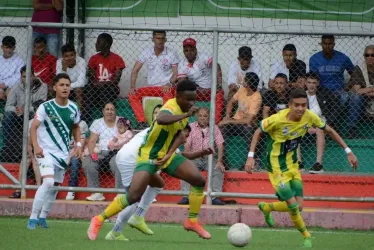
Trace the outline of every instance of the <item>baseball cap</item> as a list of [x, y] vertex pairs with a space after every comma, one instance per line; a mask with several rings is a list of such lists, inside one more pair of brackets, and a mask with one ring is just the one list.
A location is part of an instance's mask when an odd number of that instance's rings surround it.
[[188, 46], [196, 47], [196, 40], [195, 40], [192, 38], [188, 38], [184, 40], [183, 43], [183, 47]]

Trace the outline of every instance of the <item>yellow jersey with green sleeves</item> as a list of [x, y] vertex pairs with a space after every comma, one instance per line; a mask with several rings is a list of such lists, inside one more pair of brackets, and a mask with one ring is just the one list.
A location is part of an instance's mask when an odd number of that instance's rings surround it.
[[294, 167], [298, 167], [297, 148], [300, 143], [302, 138], [307, 132], [309, 128], [314, 127], [324, 129], [326, 125], [324, 121], [316, 114], [308, 109], [305, 112], [300, 121], [295, 122], [287, 119], [287, 116], [291, 109], [285, 109], [265, 119], [260, 122], [260, 127], [262, 131], [268, 134], [267, 152], [266, 163], [266, 168], [268, 172], [276, 173], [285, 172]]
[[[184, 119], [169, 125], [159, 125], [155, 120], [152, 124], [151, 128], [147, 134], [144, 142], [139, 149], [139, 153], [138, 155], [137, 162], [147, 162], [151, 163], [158, 159], [162, 159], [168, 151], [171, 146], [176, 138], [178, 132], [183, 130], [187, 126], [188, 122], [187, 118]], [[177, 103], [175, 98], [169, 100], [164, 104], [160, 110], [160, 112], [165, 112], [172, 115], [181, 115], [185, 113], [181, 109]], [[175, 156], [175, 151], [172, 156], [161, 168], [167, 167]]]

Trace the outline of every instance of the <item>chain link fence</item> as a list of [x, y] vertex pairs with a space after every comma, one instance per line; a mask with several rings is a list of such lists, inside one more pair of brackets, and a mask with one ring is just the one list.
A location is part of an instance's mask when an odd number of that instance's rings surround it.
[[[27, 43], [27, 28], [1, 28], [0, 37], [13, 36], [16, 41], [16, 52], [25, 63], [27, 48], [34, 47], [32, 67], [35, 77], [31, 86], [31, 111], [29, 116], [22, 115], [19, 110], [24, 104], [24, 97], [17, 95], [12, 112], [7, 107], [15, 87], [2, 99], [1, 163], [15, 174], [22, 157], [22, 132], [23, 118], [31, 119], [39, 101], [53, 98], [52, 80], [56, 73], [67, 72], [72, 80], [71, 100], [77, 102], [81, 109], [82, 117], [81, 127], [84, 152], [81, 159], [71, 158], [63, 186], [97, 188], [123, 188], [120, 174], [115, 163], [116, 154], [125, 141], [151, 125], [154, 108], [175, 96], [174, 84], [185, 77], [198, 84], [198, 99], [196, 103], [201, 109], [190, 121], [193, 130], [183, 150], [190, 151], [200, 150], [209, 146], [209, 109], [215, 105], [215, 139], [216, 153], [213, 161], [212, 192], [249, 193], [251, 187], [258, 186], [253, 193], [274, 194], [268, 187], [266, 172], [266, 135], [263, 136], [256, 150], [256, 173], [251, 177], [249, 186], [242, 181], [249, 177], [243, 171], [252, 136], [260, 120], [287, 107], [289, 90], [298, 86], [308, 90], [310, 108], [325, 118], [343, 137], [359, 159], [360, 165], [357, 173], [352, 173], [344, 152], [329, 138], [324, 136], [316, 129], [310, 129], [302, 142], [299, 157], [306, 182], [321, 180], [309, 174], [310, 170], [325, 177], [323, 181], [328, 183], [343, 182], [350, 186], [351, 181], [366, 182], [364, 175], [371, 175], [374, 170], [370, 156], [373, 152], [373, 121], [370, 109], [372, 95], [370, 89], [374, 82], [370, 73], [374, 50], [365, 50], [366, 46], [374, 43], [372, 37], [344, 36], [321, 40], [321, 36], [235, 33], [219, 33], [218, 46], [218, 71], [216, 76], [212, 73], [213, 51], [213, 32], [160, 32], [86, 29], [84, 47], [66, 44], [65, 35], [60, 36], [58, 59], [45, 53], [49, 49], [48, 40], [36, 37], [32, 45]], [[329, 51], [333, 48], [343, 53], [333, 64], [317, 64], [324, 60], [319, 58], [316, 65], [311, 67], [310, 58], [323, 49]], [[23, 87], [20, 71], [10, 63], [1, 65], [0, 79], [5, 75], [17, 76], [16, 84]], [[188, 191], [188, 185], [165, 175], [166, 191]], [[32, 171], [32, 149], [30, 145], [29, 155], [30, 166], [27, 178], [27, 184], [40, 184], [40, 177], [36, 171]], [[96, 200], [111, 199], [113, 195], [103, 195], [99, 193], [76, 193], [78, 199]], [[322, 191], [316, 186], [305, 191], [310, 196], [337, 196], [335, 191], [326, 189]], [[354, 185], [348, 197], [366, 196], [370, 193], [365, 186]], [[215, 102], [211, 103], [210, 89], [213, 77], [217, 78], [217, 89]], [[195, 160], [196, 165], [202, 170], [208, 170], [208, 158]], [[344, 73], [344, 89], [338, 92], [334, 84], [342, 79]], [[317, 78], [306, 74], [313, 69], [321, 77]], [[63, 193], [63, 198], [74, 199], [73, 193]], [[368, 76], [360, 77], [358, 67], [364, 72], [369, 72]], [[165, 43], [165, 49], [156, 57], [157, 48], [162, 48]], [[317, 99], [312, 97], [317, 87]], [[119, 117], [127, 118], [117, 123]], [[350, 78], [349, 74], [354, 73], [355, 78]]]

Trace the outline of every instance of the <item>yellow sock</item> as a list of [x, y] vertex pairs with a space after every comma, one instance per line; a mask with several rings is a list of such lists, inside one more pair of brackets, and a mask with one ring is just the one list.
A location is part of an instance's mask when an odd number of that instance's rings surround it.
[[274, 202], [272, 203], [265, 203], [264, 208], [265, 212], [277, 211], [280, 212], [288, 212], [288, 206], [286, 202]]
[[300, 213], [298, 203], [293, 204], [288, 206], [290, 216], [295, 226], [302, 234], [305, 238], [311, 237], [311, 236], [306, 227], [303, 219]]
[[191, 187], [191, 188], [189, 196], [189, 213], [188, 217], [191, 221], [196, 222], [197, 222], [197, 218], [201, 208], [204, 198], [204, 187]]
[[125, 193], [124, 195], [120, 195], [120, 196], [115, 198], [108, 206], [104, 211], [103, 213], [98, 216], [98, 217], [101, 222], [104, 222], [104, 220], [109, 218], [119, 213], [120, 212], [128, 205], [127, 196]]

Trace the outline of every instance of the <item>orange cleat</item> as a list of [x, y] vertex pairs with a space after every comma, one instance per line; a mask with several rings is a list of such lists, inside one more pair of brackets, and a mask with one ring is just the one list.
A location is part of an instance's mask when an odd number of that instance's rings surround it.
[[97, 216], [96, 216], [92, 218], [91, 221], [90, 225], [87, 231], [87, 235], [90, 240], [95, 240], [97, 237], [101, 227], [103, 225], [103, 221], [102, 223]]
[[186, 220], [184, 223], [184, 229], [188, 231], [193, 231], [199, 235], [199, 237], [203, 238], [204, 239], [210, 239], [211, 237], [210, 233], [205, 230], [199, 223], [200, 222], [192, 222], [191, 220], [187, 219]]

